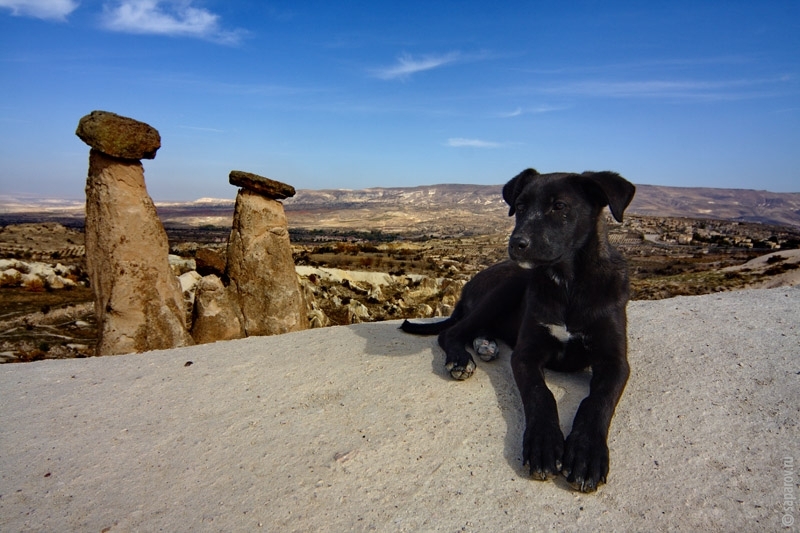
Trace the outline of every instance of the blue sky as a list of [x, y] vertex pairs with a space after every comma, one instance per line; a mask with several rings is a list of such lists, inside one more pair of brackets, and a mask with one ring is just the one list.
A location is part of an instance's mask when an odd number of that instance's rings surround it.
[[130, 0], [0, 0], [0, 193], [82, 198], [89, 150], [74, 134], [79, 119], [95, 108], [146, 121], [160, 131], [163, 145], [155, 160], [144, 162], [149, 193], [156, 200], [191, 200], [202, 197], [232, 198], [236, 192], [226, 179], [232, 169], [258, 173], [303, 188], [357, 188], [449, 183], [501, 184], [526, 167], [550, 171], [614, 170], [636, 183], [761, 189], [800, 192], [800, 3], [796, 1], [637, 1], [421, 2]]

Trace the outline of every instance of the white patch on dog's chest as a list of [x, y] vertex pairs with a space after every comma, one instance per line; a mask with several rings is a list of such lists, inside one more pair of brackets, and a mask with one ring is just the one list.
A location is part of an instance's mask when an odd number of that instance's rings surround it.
[[561, 324], [542, 324], [543, 327], [547, 328], [549, 332], [552, 336], [558, 340], [563, 343], [567, 343], [573, 336], [567, 329], [565, 325]]

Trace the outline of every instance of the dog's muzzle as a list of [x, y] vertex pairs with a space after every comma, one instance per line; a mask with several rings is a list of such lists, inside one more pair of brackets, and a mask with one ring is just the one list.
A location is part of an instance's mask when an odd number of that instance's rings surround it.
[[[541, 243], [534, 243], [526, 235], [512, 235], [509, 241], [508, 250], [510, 259], [517, 263], [521, 268], [530, 269], [536, 266], [544, 266], [549, 265], [558, 260], [558, 256], [552, 256], [553, 252], [546, 246]], [[551, 256], [546, 256], [544, 252], [549, 252]]]
[[519, 235], [512, 235], [510, 238], [508, 248], [509, 246], [509, 253], [513, 259], [517, 255], [522, 255], [528, 250], [531, 245], [530, 239], [528, 237]]
[[527, 237], [518, 235], [512, 235], [509, 241], [508, 249], [510, 258], [515, 262], [523, 269], [532, 269], [536, 263], [529, 258], [531, 250], [531, 241]]

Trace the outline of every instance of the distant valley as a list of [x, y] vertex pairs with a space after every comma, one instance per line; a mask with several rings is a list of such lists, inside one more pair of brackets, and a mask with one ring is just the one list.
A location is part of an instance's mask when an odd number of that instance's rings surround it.
[[[358, 190], [299, 190], [295, 197], [283, 201], [291, 228], [360, 228], [366, 231], [405, 232], [414, 229], [421, 233], [430, 231], [454, 233], [505, 229], [507, 208], [501, 197], [501, 185], [442, 184], [416, 187], [374, 188]], [[685, 188], [648, 185], [637, 185], [637, 193], [627, 213], [658, 217], [710, 219], [800, 227], [800, 193], [779, 193], [741, 189]], [[83, 204], [79, 201], [63, 201], [13, 197], [0, 195], [0, 224], [55, 221], [74, 226], [83, 224]], [[158, 202], [157, 207], [165, 225], [210, 226], [230, 226], [234, 199], [202, 199], [191, 202]]]
[[[513, 220], [501, 196], [501, 186], [452, 185], [354, 190], [302, 190], [284, 203], [295, 262], [318, 326], [449, 314], [464, 283], [477, 272], [507, 257], [507, 243]], [[642, 185], [623, 222], [609, 224], [609, 239], [629, 261], [633, 299], [656, 299], [745, 288], [793, 285], [800, 281], [800, 195], [743, 190], [657, 187]], [[0, 196], [0, 308], [5, 310], [0, 319], [0, 363], [48, 358], [86, 357], [96, 339], [96, 323], [83, 253], [84, 202], [80, 200], [45, 200]], [[234, 206], [234, 193], [230, 199], [202, 199], [191, 202], [160, 202], [156, 205], [169, 239], [172, 268], [176, 274], [190, 276], [220, 258], [223, 271]], [[374, 286], [374, 279], [387, 281]]]

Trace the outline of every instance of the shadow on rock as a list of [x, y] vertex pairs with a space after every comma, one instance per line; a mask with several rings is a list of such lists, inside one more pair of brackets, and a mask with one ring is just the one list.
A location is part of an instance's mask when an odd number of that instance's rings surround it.
[[[522, 440], [525, 424], [523, 408], [510, 365], [511, 348], [500, 342], [500, 355], [495, 361], [483, 362], [469, 349], [477, 363], [476, 375], [460, 384], [467, 391], [481, 381], [481, 373], [487, 377], [496, 395], [499, 409], [507, 426], [503, 447], [503, 454], [508, 463], [521, 478], [531, 478], [527, 468], [522, 463]], [[429, 349], [431, 355], [431, 371], [445, 381], [454, 381], [445, 367], [445, 354], [438, 344], [436, 336], [417, 336], [404, 333], [399, 328], [400, 320], [372, 324], [366, 328], [356, 327], [351, 329], [366, 340], [364, 351], [370, 355], [397, 356], [410, 356]], [[556, 398], [562, 432], [566, 436], [570, 433], [574, 416], [582, 400], [588, 395], [591, 372], [563, 373], [545, 370], [546, 383]], [[569, 491], [574, 491], [560, 475], [555, 482], [559, 487]]]

